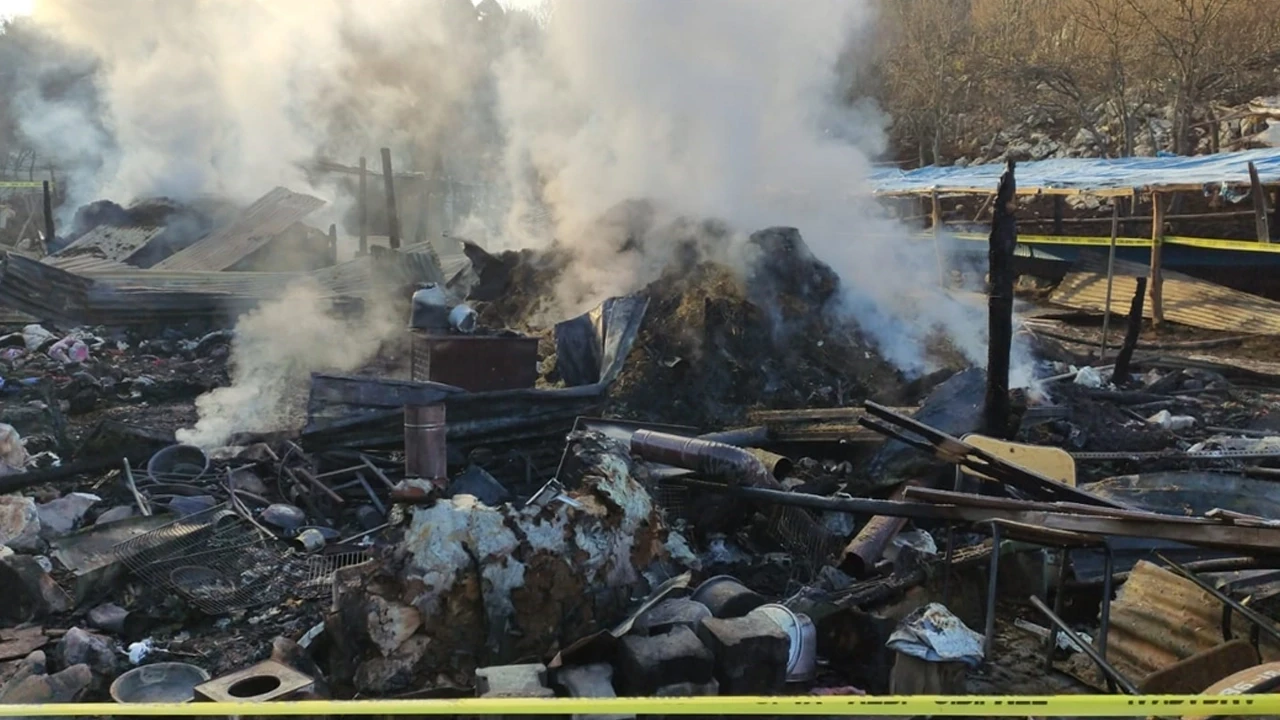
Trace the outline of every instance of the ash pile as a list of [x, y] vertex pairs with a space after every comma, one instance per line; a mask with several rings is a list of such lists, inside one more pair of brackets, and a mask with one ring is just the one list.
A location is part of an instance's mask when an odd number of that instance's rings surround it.
[[[0, 338], [7, 415], [0, 431], [0, 668], [0, 702], [295, 699], [370, 697], [574, 697], [781, 694], [1046, 694], [1087, 690], [1199, 692], [1271, 658], [1275, 593], [1276, 495], [1266, 479], [1276, 474], [1280, 373], [1259, 357], [1275, 349], [1269, 338], [1203, 335], [1188, 327], [1144, 345], [1133, 332], [1122, 364], [1094, 359], [1099, 322], [1061, 311], [1018, 325], [1037, 351], [1033, 385], [1008, 393], [1011, 414], [994, 430], [984, 415], [991, 378], [939, 352], [946, 371], [907, 382], [841, 312], [839, 281], [791, 228], [768, 228], [749, 237], [755, 261], [737, 270], [711, 260], [696, 244], [642, 289], [566, 319], [549, 311], [571, 266], [562, 249], [491, 255], [472, 243], [440, 256], [430, 243], [357, 257], [351, 277], [398, 297], [396, 331], [355, 367], [301, 373], [301, 404], [269, 426], [240, 427], [207, 445], [179, 444], [177, 431], [197, 424], [197, 395], [235, 388], [243, 328], [188, 287], [181, 296], [209, 311], [195, 324], [170, 322], [144, 299], [104, 318], [72, 303], [28, 302], [15, 309], [29, 315]], [[7, 268], [3, 282], [38, 279], [28, 259]], [[1236, 639], [1258, 626], [1262, 642], [1222, 641], [1223, 607]], [[134, 266], [135, 277], [164, 286], [172, 275]], [[194, 273], [211, 284], [238, 261]], [[53, 284], [72, 301], [85, 285]]]

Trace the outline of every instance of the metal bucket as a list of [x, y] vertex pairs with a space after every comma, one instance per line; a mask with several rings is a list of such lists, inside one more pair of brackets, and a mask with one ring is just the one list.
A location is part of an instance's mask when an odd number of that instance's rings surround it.
[[751, 613], [763, 615], [773, 621], [785, 631], [790, 641], [790, 652], [788, 660], [786, 682], [808, 682], [816, 676], [816, 627], [807, 615], [796, 613], [781, 604], [767, 604], [757, 608]]

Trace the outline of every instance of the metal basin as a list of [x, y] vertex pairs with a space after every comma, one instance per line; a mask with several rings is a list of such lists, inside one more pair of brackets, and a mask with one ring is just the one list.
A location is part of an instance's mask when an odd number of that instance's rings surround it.
[[134, 668], [119, 676], [110, 687], [110, 696], [118, 703], [184, 703], [194, 700], [194, 687], [210, 680], [210, 674], [198, 666], [177, 662], [163, 662]]

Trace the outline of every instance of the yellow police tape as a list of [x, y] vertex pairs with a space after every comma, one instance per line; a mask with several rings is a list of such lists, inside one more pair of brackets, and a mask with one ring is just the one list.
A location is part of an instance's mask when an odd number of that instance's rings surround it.
[[[1166, 245], [1175, 245], [1222, 251], [1265, 253], [1280, 253], [1280, 243], [1261, 243], [1256, 241], [1203, 238], [1180, 236], [1164, 236], [1162, 242]], [[1018, 235], [1019, 244], [1076, 246], [1105, 248], [1110, 245], [1110, 237], [1089, 236]], [[1124, 248], [1134, 247], [1147, 248], [1152, 247], [1152, 240], [1148, 238], [1118, 237], [1116, 243], [1117, 247]], [[967, 241], [988, 242], [988, 236], [977, 233], [950, 233], [951, 237]], [[919, 239], [931, 239], [932, 235], [919, 235]]]
[[560, 715], [585, 714], [698, 715], [993, 716], [1081, 717], [1232, 716], [1280, 715], [1280, 695], [1160, 695], [1142, 696], [1100, 695], [1004, 696], [827, 696], [632, 698], [492, 698], [342, 701], [308, 701], [249, 703], [0, 705], [0, 717], [37, 716], [101, 717], [106, 716], [290, 716], [395, 715]]
[[[39, 182], [27, 182], [5, 181], [0, 181], [0, 188], [13, 189], [42, 189], [43, 185], [43, 181]], [[53, 186], [52, 181], [49, 185]]]

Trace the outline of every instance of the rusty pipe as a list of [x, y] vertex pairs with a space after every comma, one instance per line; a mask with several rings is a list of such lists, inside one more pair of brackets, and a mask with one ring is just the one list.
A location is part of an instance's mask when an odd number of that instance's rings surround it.
[[641, 429], [632, 434], [631, 452], [647, 461], [671, 465], [696, 471], [705, 475], [722, 479], [733, 484], [778, 489], [781, 485], [763, 462], [749, 451], [722, 443]]
[[794, 464], [792, 460], [782, 455], [758, 448], [752, 447], [747, 447], [746, 450], [763, 463], [775, 478], [781, 481], [787, 477], [791, 473], [794, 468]]
[[[872, 517], [861, 529], [845, 548], [840, 561], [840, 570], [856, 578], [864, 578], [873, 572], [876, 565], [882, 558], [885, 550], [893, 539], [906, 526], [907, 518], [881, 515]], [[889, 501], [903, 501], [908, 483], [902, 483], [889, 497]]]
[[445, 404], [439, 403], [425, 406], [404, 406], [405, 471], [407, 477], [424, 479], [439, 484], [447, 481], [446, 426]]

